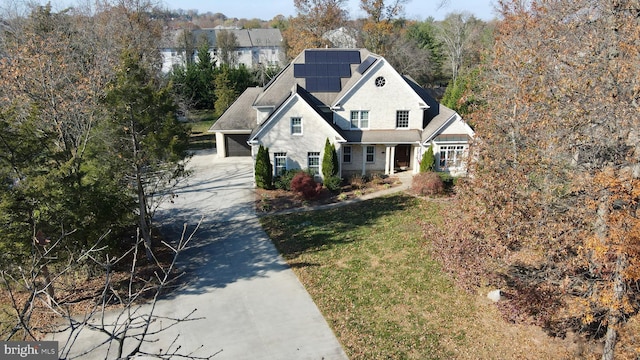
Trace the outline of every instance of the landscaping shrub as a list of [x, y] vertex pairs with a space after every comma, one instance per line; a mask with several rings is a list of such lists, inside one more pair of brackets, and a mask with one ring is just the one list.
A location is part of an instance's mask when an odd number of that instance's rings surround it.
[[329, 176], [331, 177], [326, 177], [324, 180], [324, 185], [329, 191], [334, 192], [338, 192], [341, 188], [342, 183], [342, 179], [340, 177], [334, 176]]
[[321, 184], [316, 183], [313, 176], [306, 172], [300, 172], [295, 175], [291, 181], [290, 187], [292, 191], [300, 195], [305, 199], [312, 199], [316, 197], [319, 193], [322, 187]]
[[294, 169], [292, 170], [286, 170], [283, 174], [279, 176], [274, 180], [274, 184], [275, 188], [282, 190], [290, 191], [291, 189], [291, 182], [296, 174], [303, 172], [303, 170], [298, 169]]
[[456, 184], [458, 180], [458, 177], [451, 176], [449, 173], [441, 172], [436, 173], [439, 175], [444, 184], [445, 191], [449, 191], [453, 189], [453, 188]]
[[424, 153], [420, 162], [420, 173], [424, 173], [429, 172], [434, 170], [435, 163], [435, 159], [433, 151], [433, 145], [431, 145], [425, 153]]
[[334, 145], [330, 143], [328, 137], [326, 140], [322, 164], [322, 174], [325, 179], [337, 176], [339, 169], [339, 165], [337, 153]]
[[366, 187], [367, 180], [366, 176], [357, 174], [352, 176], [351, 176], [349, 180], [349, 183], [353, 189], [362, 189]]
[[425, 173], [420, 173], [413, 176], [412, 185], [412, 189], [416, 194], [429, 196], [443, 193], [444, 189], [444, 184], [442, 180], [438, 174], [434, 172], [423, 172]]
[[256, 186], [263, 189], [272, 189], [272, 174], [273, 169], [270, 161], [268, 149], [260, 145], [256, 158], [255, 167], [255, 176]]

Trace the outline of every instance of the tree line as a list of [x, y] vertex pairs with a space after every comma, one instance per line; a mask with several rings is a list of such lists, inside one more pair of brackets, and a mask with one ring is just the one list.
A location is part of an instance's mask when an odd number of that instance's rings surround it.
[[514, 1], [499, 2], [501, 18], [495, 32], [495, 42], [487, 60], [476, 74], [476, 84], [466, 96], [478, 99], [467, 118], [475, 124], [476, 140], [471, 149], [469, 177], [458, 181], [456, 198], [449, 210], [443, 228], [429, 228], [426, 235], [435, 243], [434, 250], [461, 285], [471, 291], [489, 287], [501, 289], [507, 301], [499, 305], [506, 319], [539, 325], [552, 335], [563, 337], [571, 333], [601, 346], [603, 359], [638, 357], [637, 313], [640, 308], [640, 140], [639, 136], [640, 62], [640, 3], [635, 0], [603, 1]]
[[[0, 333], [7, 340], [33, 340], [39, 338], [33, 313], [42, 303], [70, 322], [71, 331], [76, 332], [87, 326], [88, 318], [79, 322], [71, 321], [73, 314], [56, 291], [63, 280], [84, 274], [88, 278], [105, 276], [105, 289], [97, 289], [96, 302], [117, 301], [130, 307], [141, 292], [130, 291], [128, 298], [115, 290], [110, 275], [116, 265], [128, 261], [134, 281], [136, 259], [122, 255], [142, 252], [151, 264], [156, 262], [154, 250], [159, 240], [153, 222], [154, 212], [162, 201], [172, 196], [171, 190], [186, 173], [188, 130], [177, 118], [177, 97], [171, 83], [160, 74], [161, 58], [156, 45], [162, 34], [162, 24], [151, 18], [152, 4], [144, 0], [100, 1], [55, 12], [50, 5], [27, 5], [6, 9], [0, 16], [0, 281], [3, 299], [12, 299], [2, 307]], [[168, 272], [159, 278], [160, 288], [167, 284]], [[150, 314], [141, 315], [149, 325], [153, 320]], [[143, 291], [159, 291], [147, 283]], [[96, 313], [105, 307], [95, 306]]]

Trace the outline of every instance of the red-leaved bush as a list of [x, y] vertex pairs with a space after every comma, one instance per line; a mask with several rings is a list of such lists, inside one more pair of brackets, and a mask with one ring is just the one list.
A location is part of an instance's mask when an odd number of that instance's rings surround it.
[[322, 184], [318, 184], [310, 174], [305, 172], [301, 172], [296, 174], [291, 181], [290, 187], [293, 192], [300, 195], [305, 199], [309, 200], [315, 198], [320, 192], [322, 188]]
[[429, 196], [436, 195], [443, 193], [444, 189], [444, 184], [442, 180], [438, 174], [434, 172], [425, 172], [423, 173], [419, 173], [413, 176], [412, 183], [412, 189], [416, 194], [421, 195], [425, 195]]

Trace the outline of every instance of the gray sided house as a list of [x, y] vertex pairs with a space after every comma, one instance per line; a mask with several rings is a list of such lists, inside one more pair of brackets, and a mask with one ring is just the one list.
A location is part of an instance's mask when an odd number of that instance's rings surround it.
[[399, 74], [384, 58], [365, 49], [307, 49], [300, 54], [265, 87], [247, 89], [208, 131], [216, 133], [218, 156], [255, 156], [260, 145], [269, 148], [275, 176], [288, 169], [307, 169], [319, 173], [326, 139], [334, 144], [339, 156], [341, 177], [347, 177], [356, 174], [392, 174], [398, 171], [418, 172], [423, 153], [432, 145], [436, 159], [436, 169], [458, 175], [466, 173], [466, 159], [470, 142], [474, 135], [473, 131], [456, 112], [440, 104], [410, 78]]
[[[285, 56], [282, 44], [282, 36], [279, 29], [216, 29], [200, 29], [192, 31], [191, 35], [194, 48], [193, 59], [197, 60], [197, 45], [201, 38], [206, 37], [209, 44], [211, 57], [221, 64], [220, 55], [221, 51], [217, 39], [218, 33], [225, 31], [234, 35], [238, 46], [233, 51], [234, 66], [242, 64], [251, 69], [260, 66], [268, 67], [272, 66], [283, 67]], [[187, 53], [180, 46], [182, 33], [179, 31], [167, 36], [161, 49], [163, 60], [163, 72], [169, 72], [175, 64], [185, 65]]]

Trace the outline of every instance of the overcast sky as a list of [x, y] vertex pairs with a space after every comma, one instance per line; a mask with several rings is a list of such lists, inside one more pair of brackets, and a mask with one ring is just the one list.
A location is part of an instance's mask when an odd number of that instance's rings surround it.
[[[295, 9], [293, 5], [293, 0], [162, 0], [169, 9], [197, 9], [199, 13], [211, 12], [224, 14], [228, 17], [269, 20], [278, 15], [295, 16]], [[405, 15], [408, 19], [423, 20], [430, 16], [438, 20], [443, 19], [448, 13], [455, 12], [467, 11], [479, 18], [485, 20], [494, 19], [493, 0], [449, 0], [447, 6], [438, 10], [437, 5], [441, 0], [409, 0], [405, 7]], [[365, 14], [359, 8], [360, 0], [348, 0], [348, 9], [351, 17], [360, 17]]]

